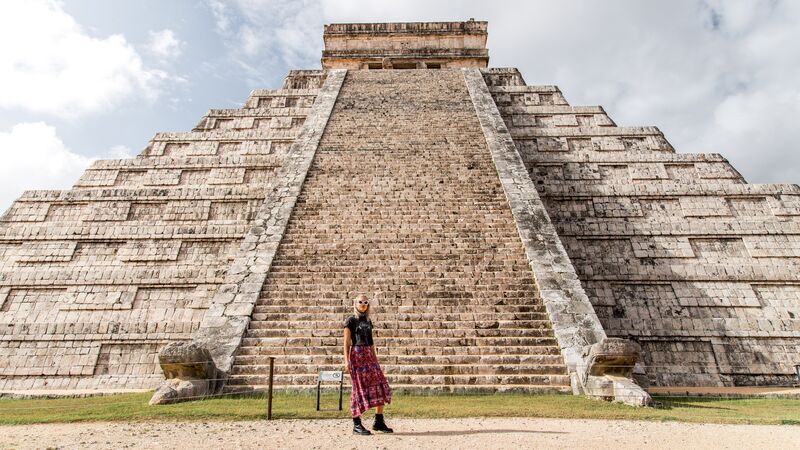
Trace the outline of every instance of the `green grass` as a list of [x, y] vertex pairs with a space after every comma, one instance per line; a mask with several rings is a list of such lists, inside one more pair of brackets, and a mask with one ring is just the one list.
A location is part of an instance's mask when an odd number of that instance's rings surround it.
[[[663, 405], [658, 408], [636, 408], [569, 395], [496, 394], [492, 395], [396, 395], [393, 403], [386, 408], [386, 413], [395, 417], [428, 418], [483, 417], [532, 417], [598, 419], [610, 419], [720, 423], [773, 424], [800, 425], [800, 399], [733, 399], [655, 398]], [[0, 424], [21, 424], [90, 421], [205, 420], [258, 420], [266, 418], [267, 403], [265, 397], [227, 397], [169, 405], [149, 406], [150, 392], [99, 397], [50, 399], [0, 400]], [[275, 419], [304, 418], [348, 418], [348, 398], [344, 399], [344, 411], [316, 411], [314, 395], [277, 393], [274, 398], [273, 415]], [[337, 398], [332, 394], [325, 394], [322, 400], [322, 408], [335, 408]]]

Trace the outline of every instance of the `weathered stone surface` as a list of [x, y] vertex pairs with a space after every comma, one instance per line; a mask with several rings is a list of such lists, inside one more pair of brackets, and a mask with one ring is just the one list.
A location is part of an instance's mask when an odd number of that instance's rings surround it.
[[[476, 69], [464, 69], [464, 75], [487, 143], [514, 217], [517, 229], [522, 240], [530, 267], [535, 276], [542, 300], [546, 307], [563, 356], [571, 372], [580, 371], [586, 364], [582, 351], [584, 347], [600, 342], [606, 336], [586, 294], [577, 280], [577, 276], [543, 205], [491, 96], [480, 71]], [[573, 390], [580, 390], [579, 386], [573, 386]], [[573, 382], [580, 377], [570, 377]]]
[[219, 379], [215, 364], [208, 350], [194, 343], [174, 342], [165, 346], [159, 353], [159, 363], [166, 379], [156, 389], [154, 394], [149, 403], [153, 405], [200, 399], [215, 392]]
[[325, 46], [321, 61], [323, 69], [407, 69], [477, 67], [488, 67], [488, 52], [486, 48], [487, 30], [487, 22], [470, 20], [465, 22], [388, 23], [326, 24], [323, 36]]
[[653, 402], [651, 396], [640, 386], [630, 378], [610, 375], [605, 376], [612, 381], [613, 395], [614, 400], [631, 406], [640, 407], [652, 406]]
[[[290, 74], [286, 89], [254, 91], [244, 108], [232, 110], [211, 110], [203, 120], [203, 131], [157, 134], [137, 158], [94, 162], [71, 191], [28, 191], [0, 218], [0, 362], [0, 390], [153, 388], [163, 379], [158, 360], [159, 350], [168, 343], [191, 341], [224, 280], [223, 276], [267, 194], [269, 184], [286, 161], [288, 150], [302, 129], [325, 74], [322, 70]], [[239, 315], [248, 313], [248, 306], [236, 303], [229, 312]], [[272, 118], [282, 121], [280, 128], [267, 126]]]
[[697, 386], [794, 384], [793, 364], [800, 356], [800, 260], [796, 251], [800, 227], [797, 205], [800, 189], [795, 185], [749, 185], [720, 154], [678, 154], [656, 127], [617, 127], [600, 107], [570, 106], [555, 86], [526, 86], [517, 69], [490, 69], [483, 72], [498, 107], [581, 282], [607, 334], [637, 341], [642, 346], [641, 373], [636, 377], [657, 386], [682, 385]]
[[647, 392], [637, 384], [633, 375], [635, 365], [640, 356], [641, 348], [637, 343], [628, 340], [616, 338], [606, 338], [601, 341], [590, 346], [584, 348], [584, 359], [585, 367], [578, 374], [585, 394], [592, 397], [619, 401], [632, 406], [648, 406], [653, 402]]
[[238, 350], [228, 389], [254, 388], [268, 384], [267, 356], [276, 356], [275, 384], [279, 387], [307, 388], [315, 385], [316, 371], [340, 369], [342, 322], [352, 311], [352, 297], [358, 292], [367, 292], [377, 304], [376, 337], [381, 364], [394, 389], [458, 391], [481, 390], [568, 391], [569, 378], [525, 254], [502, 183], [489, 150], [462, 71], [443, 69], [423, 71], [385, 71], [349, 70], [254, 311], [247, 333]]
[[167, 379], [177, 378], [184, 379], [214, 379], [216, 376], [216, 369], [212, 358], [208, 350], [194, 343], [175, 342], [166, 345], [159, 353], [159, 363], [164, 374]]
[[164, 381], [156, 388], [154, 393], [149, 402], [150, 405], [154, 405], [174, 403], [178, 402], [199, 400], [213, 393], [214, 391], [209, 380], [201, 379], [188, 379], [172, 378]]
[[641, 347], [635, 342], [628, 340], [616, 338], [607, 338], [599, 342], [590, 346], [585, 350], [586, 372], [586, 376], [616, 375], [631, 378], [634, 367], [640, 355]]

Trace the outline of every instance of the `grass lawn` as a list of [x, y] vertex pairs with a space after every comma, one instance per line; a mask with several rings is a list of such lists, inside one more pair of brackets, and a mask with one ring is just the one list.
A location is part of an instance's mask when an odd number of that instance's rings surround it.
[[[492, 395], [396, 395], [392, 404], [386, 408], [387, 415], [415, 418], [492, 417], [530, 417], [672, 421], [696, 422], [800, 425], [800, 399], [737, 399], [655, 398], [662, 406], [658, 408], [637, 408], [567, 395], [496, 394]], [[226, 397], [171, 405], [149, 406], [150, 392], [99, 397], [27, 400], [0, 399], [0, 425], [84, 421], [208, 420], [260, 420], [266, 418], [266, 397]], [[344, 399], [344, 411], [316, 411], [314, 395], [276, 393], [273, 405], [273, 419], [311, 418], [348, 418], [348, 397]], [[336, 408], [337, 396], [327, 393], [322, 400], [322, 408]]]

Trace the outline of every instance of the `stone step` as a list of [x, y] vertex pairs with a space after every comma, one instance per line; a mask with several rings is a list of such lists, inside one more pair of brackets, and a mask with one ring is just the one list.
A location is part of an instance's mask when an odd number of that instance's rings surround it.
[[[367, 278], [375, 283], [388, 284], [399, 284], [406, 288], [397, 290], [381, 289], [379, 301], [405, 301], [414, 300], [410, 296], [418, 297], [424, 295], [429, 298], [437, 296], [448, 298], [454, 295], [469, 298], [474, 286], [497, 285], [490, 278], [480, 279], [473, 278], [464, 273], [458, 278], [429, 278], [408, 271], [390, 276], [361, 273], [344, 273], [324, 278], [316, 276], [300, 277], [278, 276], [274, 274], [267, 275], [267, 281], [261, 291], [262, 300], [268, 300], [275, 304], [295, 302], [297, 299], [312, 300], [323, 306], [335, 301], [346, 301], [353, 288], [343, 284], [346, 279]], [[521, 297], [539, 299], [533, 280], [511, 286], [506, 282], [504, 290], [493, 293], [495, 298], [517, 299]], [[339, 292], [331, 290], [340, 288]]]
[[[412, 279], [425, 279], [443, 281], [456, 281], [474, 277], [476, 284], [504, 284], [508, 290], [513, 290], [532, 286], [527, 282], [520, 282], [518, 278], [510, 276], [492, 276], [491, 271], [508, 270], [523, 270], [523, 266], [516, 266], [499, 264], [483, 267], [487, 272], [472, 273], [464, 271], [475, 271], [474, 267], [479, 265], [478, 261], [473, 265], [467, 265], [467, 261], [435, 262], [449, 260], [447, 256], [428, 255], [424, 258], [416, 258], [412, 255], [404, 254], [393, 266], [385, 267], [378, 271], [373, 269], [381, 258], [375, 258], [356, 260], [350, 262], [338, 261], [333, 265], [326, 263], [298, 265], [294, 264], [285, 264], [281, 261], [270, 267], [270, 274], [273, 279], [284, 278], [304, 278], [310, 280], [332, 274], [342, 273], [351, 274], [355, 271], [362, 272], [366, 269], [371, 269], [369, 274], [388, 275], [402, 273], [405, 279], [407, 274], [418, 274], [406, 277]], [[434, 278], [424, 273], [432, 273], [434, 268], [449, 269], [449, 277]], [[392, 256], [384, 254], [384, 258]]]
[[[472, 355], [468, 354], [438, 355], [383, 355], [383, 348], [378, 348], [380, 364], [402, 365], [433, 364], [453, 365], [460, 364], [483, 364], [498, 365], [519, 364], [564, 365], [561, 355], [537, 354]], [[286, 365], [331, 366], [341, 366], [343, 362], [342, 352], [338, 354], [327, 355], [285, 355], [276, 357], [275, 367]], [[235, 365], [263, 365], [268, 360], [262, 355], [257, 354], [253, 355], [241, 354], [235, 356]]]
[[[293, 304], [300, 300], [306, 302], [313, 301], [322, 306], [332, 306], [348, 302], [354, 288], [351, 284], [355, 281], [370, 282], [383, 285], [388, 288], [377, 287], [369, 294], [381, 304], [404, 306], [419, 305], [418, 300], [423, 299], [427, 302], [457, 300], [467, 304], [490, 300], [496, 303], [506, 301], [510, 304], [515, 302], [532, 303], [540, 299], [532, 281], [517, 285], [511, 285], [506, 282], [497, 282], [490, 278], [474, 278], [464, 274], [457, 278], [426, 279], [411, 272], [398, 273], [394, 276], [379, 275], [372, 276], [364, 269], [357, 269], [350, 273], [343, 271], [338, 276], [318, 277], [279, 277], [275, 274], [268, 275], [265, 285], [262, 289], [261, 300], [273, 304]], [[328, 290], [332, 288], [350, 289], [340, 293], [332, 293]], [[280, 282], [281, 286], [269, 286]], [[346, 286], [344, 282], [349, 282], [352, 286]], [[394, 290], [387, 286], [395, 286]]]
[[[381, 340], [400, 338], [426, 339], [437, 338], [475, 338], [498, 337], [549, 337], [553, 336], [552, 330], [546, 326], [539, 328], [506, 328], [484, 329], [439, 329], [436, 324], [429, 327], [412, 329], [389, 329], [383, 328], [374, 330], [375, 338]], [[246, 333], [245, 338], [284, 338], [291, 339], [311, 336], [315, 338], [322, 337], [341, 337], [343, 333], [343, 328], [310, 329], [299, 327], [273, 329], [251, 328]]]
[[[308, 372], [322, 368], [341, 368], [343, 320], [350, 315], [353, 291], [381, 292], [376, 299], [376, 348], [393, 384], [436, 390], [475, 390], [567, 388], [569, 379], [517, 231], [461, 72], [443, 74], [421, 73], [426, 90], [404, 77], [390, 80], [381, 74], [349, 73], [267, 277], [234, 363], [231, 387], [265, 385], [266, 356], [278, 356], [278, 369], [285, 371], [276, 382], [279, 386], [313, 386], [317, 375]], [[351, 83], [365, 83], [357, 89], [350, 88]]]
[[[554, 338], [537, 336], [515, 337], [506, 336], [498, 337], [491, 336], [487, 337], [438, 337], [434, 338], [382, 337], [376, 337], [381, 346], [406, 346], [421, 345], [433, 347], [451, 347], [481, 345], [479, 346], [488, 346], [528, 345], [533, 346], [555, 346], [556, 342]], [[316, 336], [297, 336], [289, 338], [281, 337], [243, 337], [241, 346], [254, 346], [278, 348], [305, 346], [319, 347], [324, 346], [341, 346], [341, 337]]]
[[[482, 320], [446, 320], [442, 318], [432, 317], [426, 320], [393, 320], [382, 315], [379, 326], [376, 331], [380, 333], [391, 330], [411, 330], [415, 331], [429, 329], [451, 330], [490, 329], [550, 329], [550, 320], [500, 320], [489, 318]], [[331, 320], [251, 320], [249, 327], [254, 330], [334, 330], [338, 333], [342, 332], [344, 319], [340, 316]]]
[[[375, 196], [361, 199], [364, 203], [362, 207], [356, 208], [343, 204], [347, 197], [307, 195], [298, 199], [298, 201], [308, 203], [313, 202], [339, 206], [343, 209], [336, 212], [343, 215], [338, 218], [332, 217], [333, 223], [343, 223], [344, 213], [351, 212], [355, 215], [357, 212], [366, 213], [377, 210], [379, 200], [382, 206], [397, 208], [402, 208], [397, 213], [398, 218], [403, 217], [413, 218], [412, 212], [417, 211], [432, 213], [437, 212], [443, 215], [461, 212], [465, 214], [464, 219], [470, 220], [481, 219], [483, 214], [499, 212], [502, 208], [496, 208], [496, 200], [492, 201], [492, 197], [499, 196], [501, 191], [474, 192], [472, 196], [466, 195], [456, 200], [445, 201], [433, 196], [428, 197], [422, 196], [408, 197], [404, 198]], [[435, 236], [440, 237], [449, 230], [434, 230], [428, 229], [429, 232], [436, 232]], [[452, 238], [467, 237], [450, 232], [447, 236]], [[405, 230], [402, 228], [393, 230], [396, 232]], [[507, 224], [498, 223], [497, 226], [506, 226]], [[384, 192], [384, 196], [391, 195]], [[353, 235], [358, 232], [352, 231]], [[471, 210], [467, 211], [468, 206]]]
[[[497, 365], [483, 364], [459, 365], [437, 364], [416, 364], [410, 365], [402, 364], [398, 365], [381, 362], [381, 366], [385, 374], [394, 376], [411, 375], [511, 375], [519, 376], [526, 375], [563, 375], [567, 374], [565, 366], [561, 364], [552, 365], [536, 364], [507, 364]], [[274, 367], [274, 374], [289, 375], [289, 374], [304, 375], [313, 374], [319, 371], [329, 371], [342, 370], [341, 360], [339, 364], [321, 365], [307, 365], [303, 364], [293, 365], [286, 364]], [[259, 365], [234, 365], [231, 376], [246, 375], [269, 375], [269, 364]]]
[[[387, 373], [385, 374], [390, 386], [394, 384], [418, 386], [442, 386], [455, 385], [474, 386], [497, 385], [524, 385], [547, 386], [569, 386], [569, 376], [552, 374], [544, 375], [432, 375], [425, 374], [421, 375], [395, 375]], [[274, 374], [274, 384], [278, 386], [285, 385], [316, 386], [318, 374]], [[226, 381], [230, 385], [267, 385], [269, 381], [268, 375], [233, 375]]]
[[[392, 322], [440, 321], [445, 322], [504, 321], [549, 321], [549, 316], [542, 312], [494, 312], [436, 313], [413, 313], [413, 307], [408, 307], [409, 313], [396, 312], [394, 307], [391, 313], [382, 305], [380, 313], [380, 320], [382, 324]], [[277, 312], [256, 312], [251, 315], [251, 326], [258, 328], [257, 322], [284, 322], [307, 321], [327, 322], [334, 323], [337, 327], [341, 325], [345, 319], [352, 314], [344, 307], [340, 307], [334, 312], [320, 312], [316, 311], [300, 312], [289, 312], [285, 311]]]
[[[481, 304], [443, 305], [436, 308], [437, 313], [446, 314], [460, 314], [465, 313], [470, 314], [515, 313], [526, 313], [547, 314], [545, 306], [531, 302], [531, 304], [523, 305], [487, 304]], [[348, 304], [331, 305], [273, 304], [266, 304], [270, 299], [263, 299], [254, 308], [254, 313], [263, 313], [267, 314], [280, 313], [314, 314], [318, 312], [343, 314], [342, 320], [352, 314], [352, 307]], [[396, 314], [413, 314], [425, 309], [417, 305], [383, 305], [379, 302], [381, 318], [385, 314], [391, 315]]]
[[[427, 202], [423, 205], [418, 204], [414, 215], [410, 214], [412, 210], [404, 211], [392, 210], [390, 215], [379, 209], [367, 207], [356, 208], [351, 206], [342, 205], [340, 212], [352, 212], [352, 216], [348, 215], [346, 219], [356, 221], [368, 225], [380, 225], [398, 219], [404, 220], [396, 225], [400, 227], [417, 226], [422, 224], [434, 227], [438, 225], [459, 225], [463, 227], [467, 223], [471, 223], [484, 228], [497, 228], [504, 229], [512, 225], [487, 218], [487, 214], [503, 210], [496, 207], [484, 197], [487, 193], [493, 196], [498, 196], [501, 192], [493, 190], [473, 193], [471, 198], [464, 206], [452, 203], [442, 203], [447, 206], [440, 209]], [[342, 217], [331, 217], [325, 223], [324, 228], [316, 229], [300, 220], [291, 221], [288, 228], [311, 232], [346, 231], [350, 223]], [[461, 238], [477, 242], [508, 243], [502, 239], [489, 235], [480, 235], [471, 230], [463, 228], [455, 228], [464, 232]], [[291, 217], [299, 219], [318, 219], [320, 214], [307, 211]], [[329, 204], [345, 201], [345, 197], [340, 198], [332, 196], [317, 198]], [[438, 234], [427, 236], [420, 236], [421, 242], [432, 239], [438, 238]], [[395, 203], [405, 201], [397, 198], [390, 198], [385, 200]], [[302, 201], [307, 202], [313, 199], [309, 197], [301, 197]], [[476, 212], [472, 208], [478, 205], [482, 206], [480, 210]], [[412, 201], [419, 202], [427, 199], [416, 198]], [[452, 212], [463, 213], [454, 216]], [[394, 188], [403, 188], [402, 185], [396, 187], [390, 186]], [[449, 216], [441, 213], [450, 212]], [[470, 222], [463, 222], [468, 218]], [[395, 231], [401, 231], [395, 227]]]
[[447, 277], [434, 277], [421, 272], [399, 272], [379, 271], [369, 267], [353, 267], [348, 270], [344, 269], [337, 272], [270, 272], [267, 279], [268, 283], [263, 288], [269, 293], [273, 294], [279, 299], [282, 292], [289, 291], [296, 292], [299, 284], [304, 289], [310, 291], [323, 292], [331, 289], [331, 286], [341, 286], [343, 280], [364, 279], [373, 280], [377, 282], [394, 282], [402, 284], [419, 295], [426, 294], [427, 289], [433, 291], [429, 297], [440, 292], [441, 296], [458, 294], [465, 297], [469, 297], [469, 293], [476, 286], [490, 286], [503, 288], [494, 296], [503, 297], [518, 297], [524, 294], [537, 297], [533, 280], [515, 281], [483, 274], [478, 269], [474, 269], [472, 273], [468, 272], [453, 274]]
[[[318, 231], [313, 234], [293, 235], [286, 238], [287, 250], [300, 248], [312, 252], [321, 245], [328, 245], [335, 241], [330, 240], [333, 236], [339, 241], [357, 242], [363, 240], [378, 241], [374, 244], [383, 244], [392, 245], [399, 241], [403, 242], [403, 240], [412, 241], [415, 234], [413, 229], [405, 229], [395, 229], [391, 231], [385, 231], [377, 230], [373, 231], [367, 230], [358, 234], [340, 233], [336, 232], [324, 233]], [[488, 246], [495, 245], [487, 241], [480, 242], [469, 236], [463, 236], [461, 232], [457, 230], [439, 231], [429, 237], [431, 243], [446, 243], [450, 245], [460, 245], [464, 247], [460, 255], [452, 255], [453, 258], [462, 258], [472, 250], [483, 247], [469, 246], [477, 242]], [[417, 230], [418, 233], [433, 233], [432, 229], [427, 227]], [[399, 247], [395, 249], [388, 248], [384, 251], [389, 252], [393, 250], [400, 252], [406, 251], [406, 248]], [[415, 256], [422, 256], [422, 253], [411, 250]], [[503, 248], [510, 248], [510, 245], [504, 245]], [[485, 230], [490, 233], [493, 230]], [[432, 253], [431, 249], [426, 249]], [[281, 254], [281, 258], [286, 257]]]
[[[494, 307], [507, 312], [519, 311], [526, 312], [546, 312], [545, 308], [537, 298], [508, 299], [496, 298], [473, 298], [437, 299], [415, 298], [413, 302], [400, 300], [396, 302], [378, 300], [376, 310], [380, 308], [381, 313], [389, 313], [400, 311], [432, 309], [445, 312], [477, 312], [482, 308]], [[300, 312], [294, 305], [304, 300], [299, 295], [296, 299], [281, 301], [262, 297], [255, 306], [255, 312], [268, 312], [269, 308], [286, 312]], [[336, 310], [344, 313], [351, 309], [344, 303], [349, 301], [337, 301], [321, 302], [313, 306], [336, 308]], [[397, 285], [394, 283], [387, 283], [388, 286]], [[444, 309], [449, 307], [450, 311]]]
[[[399, 255], [402, 259], [394, 260], [396, 266], [403, 266], [397, 262], [408, 261], [443, 261], [438, 264], [454, 269], [481, 264], [496, 268], [505, 268], [512, 271], [523, 270], [527, 267], [518, 258], [486, 262], [484, 256], [477, 251], [481, 248], [476, 246], [470, 254], [456, 255], [444, 253], [438, 254], [430, 249], [423, 248], [418, 250], [400, 249], [381, 249], [379, 253], [355, 255], [347, 255], [341, 250], [326, 252], [319, 249], [320, 245], [312, 249], [298, 250], [288, 250], [273, 262], [272, 268], [278, 269], [282, 272], [294, 269], [298, 272], [318, 272], [328, 268], [334, 269], [343, 267], [348, 269], [353, 266], [362, 266], [383, 261], [389, 256]], [[326, 260], [325, 257], [336, 258], [335, 264]]]
[[[374, 301], [376, 313], [391, 314], [399, 312], [406, 312], [415, 310], [433, 310], [446, 312], [480, 312], [480, 308], [497, 307], [499, 311], [512, 312], [519, 310], [514, 308], [528, 307], [524, 312], [546, 312], [539, 299], [514, 299], [492, 298], [452, 299], [432, 299], [418, 298], [413, 300], [413, 304], [409, 301]], [[283, 302], [266, 299], [260, 300], [255, 307], [273, 308], [285, 312], [302, 312], [298, 309], [293, 309], [292, 304], [303, 301], [304, 297], [299, 296], [296, 300]], [[336, 308], [337, 311], [343, 314], [348, 314], [351, 310], [346, 303], [340, 300], [333, 302], [326, 302], [314, 306]], [[439, 308], [449, 308], [453, 311], [442, 310]], [[256, 312], [268, 312], [265, 310], [257, 309]], [[386, 286], [393, 286], [395, 283], [387, 283]], [[270, 304], [265, 304], [268, 300]]]
[[[445, 347], [439, 346], [408, 345], [404, 346], [386, 346], [381, 343], [377, 350], [380, 358], [392, 356], [446, 356], [467, 354], [472, 355], [498, 356], [533, 355], [561, 356], [559, 348], [551, 343], [547, 343], [540, 345], [506, 345], [502, 347], [492, 347], [484, 348], [476, 346], [467, 346], [457, 345]], [[324, 346], [311, 347], [307, 346], [267, 346], [241, 345], [236, 354], [244, 356], [278, 357], [289, 356], [307, 356], [318, 355], [329, 356], [342, 354], [342, 348], [341, 339], [331, 340]]]

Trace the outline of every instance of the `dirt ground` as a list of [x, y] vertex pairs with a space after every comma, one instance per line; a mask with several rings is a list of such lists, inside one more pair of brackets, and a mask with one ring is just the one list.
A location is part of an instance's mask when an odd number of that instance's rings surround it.
[[392, 435], [355, 436], [351, 434], [351, 422], [338, 420], [294, 420], [235, 422], [191, 422], [91, 423], [9, 426], [0, 426], [0, 448], [115, 448], [150, 448], [154, 449], [221, 448], [319, 449], [324, 448], [348, 449], [385, 448], [397, 449], [508, 448], [579, 448], [603, 449], [640, 448], [800, 449], [800, 426], [731, 425], [589, 420], [509, 418], [431, 419], [388, 419], [387, 423], [397, 431]]

